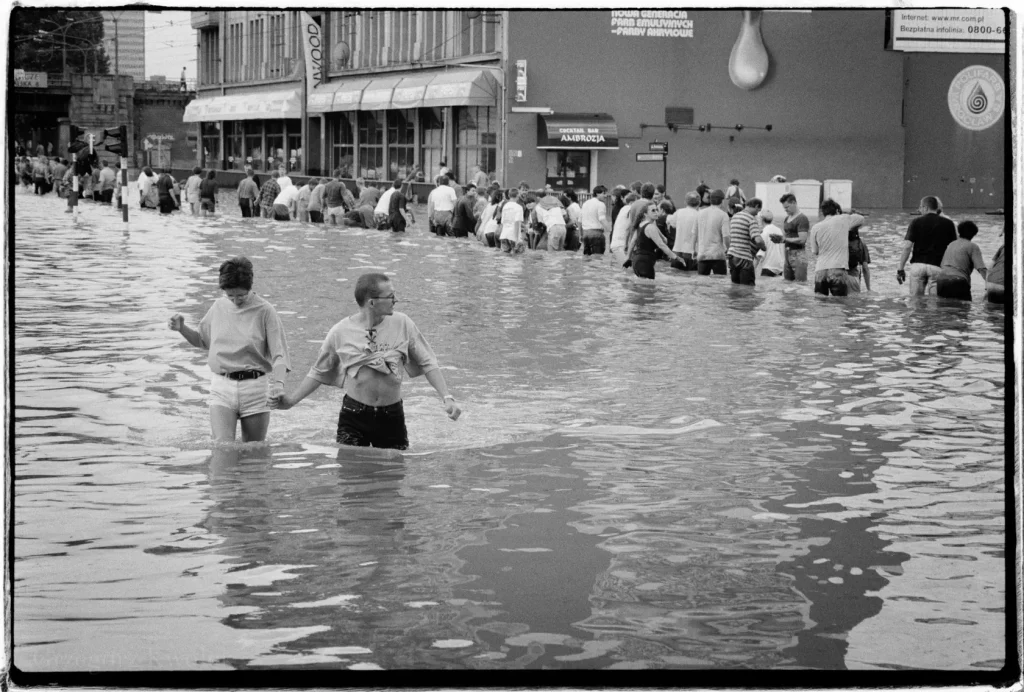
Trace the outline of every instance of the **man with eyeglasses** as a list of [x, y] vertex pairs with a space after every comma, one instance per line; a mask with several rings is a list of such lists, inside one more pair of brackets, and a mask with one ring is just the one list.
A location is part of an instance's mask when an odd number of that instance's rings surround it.
[[366, 447], [405, 449], [409, 446], [401, 392], [403, 369], [412, 377], [423, 375], [440, 396], [447, 415], [453, 420], [460, 418], [461, 410], [449, 392], [435, 354], [411, 318], [393, 309], [397, 299], [391, 280], [383, 273], [367, 273], [358, 278], [354, 292], [359, 311], [343, 319], [331, 328], [314, 363], [296, 391], [271, 398], [271, 408], [289, 409], [311, 394], [322, 384], [345, 388], [336, 437], [339, 444]]

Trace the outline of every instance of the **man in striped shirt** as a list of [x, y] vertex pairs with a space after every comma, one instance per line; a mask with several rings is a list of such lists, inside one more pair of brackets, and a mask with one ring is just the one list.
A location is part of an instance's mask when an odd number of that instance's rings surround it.
[[761, 228], [756, 218], [762, 207], [762, 203], [757, 197], [747, 200], [743, 210], [734, 214], [730, 221], [730, 241], [727, 254], [729, 259], [731, 281], [735, 284], [755, 285], [755, 268], [754, 257], [757, 251], [766, 249], [761, 234]]

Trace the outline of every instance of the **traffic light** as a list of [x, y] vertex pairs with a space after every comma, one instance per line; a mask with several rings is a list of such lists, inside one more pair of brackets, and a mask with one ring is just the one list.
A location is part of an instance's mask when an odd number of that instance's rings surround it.
[[[128, 156], [128, 140], [127, 127], [123, 125], [116, 128], [107, 128], [103, 130], [103, 145], [108, 152], [116, 154], [120, 156]], [[112, 142], [108, 141], [111, 139], [115, 140]]]
[[68, 149], [69, 153], [77, 154], [88, 147], [88, 143], [80, 139], [87, 133], [81, 128], [74, 125], [69, 125], [69, 144]]

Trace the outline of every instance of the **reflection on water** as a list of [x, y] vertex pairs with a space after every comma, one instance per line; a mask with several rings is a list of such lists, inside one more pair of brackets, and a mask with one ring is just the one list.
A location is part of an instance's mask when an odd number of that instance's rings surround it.
[[[862, 236], [871, 249], [877, 291], [845, 299], [817, 299], [807, 286], [762, 279], [755, 289], [731, 286], [727, 279], [662, 271], [655, 282], [638, 281], [601, 258], [538, 252], [511, 258], [470, 242], [439, 239], [414, 226], [406, 236], [219, 217], [195, 220], [134, 211], [126, 232], [114, 210], [83, 204], [80, 224], [72, 226], [59, 201], [17, 191], [16, 198], [14, 662], [22, 671], [316, 668], [601, 668], [761, 668], [997, 670], [1005, 661], [1004, 313], [985, 304], [909, 298], [893, 279], [907, 214], [874, 211]], [[256, 290], [276, 306], [288, 331], [297, 385], [331, 325], [356, 309], [350, 293], [360, 272], [384, 269], [438, 355], [466, 414], [449, 422], [422, 379], [406, 386], [411, 450], [401, 455], [339, 449], [332, 439], [341, 393], [324, 387], [292, 411], [274, 413], [267, 444], [210, 445], [205, 356], [165, 329], [166, 315], [181, 310], [194, 324], [216, 296], [216, 266], [232, 254], [247, 254], [256, 265]], [[1002, 220], [981, 216], [978, 243], [990, 259]]]

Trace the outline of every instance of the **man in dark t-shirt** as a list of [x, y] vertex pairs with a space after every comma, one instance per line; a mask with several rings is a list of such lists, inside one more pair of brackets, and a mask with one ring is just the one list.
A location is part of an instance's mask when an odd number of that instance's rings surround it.
[[158, 194], [158, 207], [161, 214], [169, 214], [179, 206], [176, 198], [175, 181], [166, 169], [165, 169], [158, 178], [156, 182], [156, 186]]
[[394, 191], [391, 196], [389, 201], [388, 214], [389, 222], [392, 232], [405, 232], [407, 224], [407, 214], [411, 217], [411, 213], [407, 209], [407, 200], [402, 191], [403, 181], [400, 177], [394, 181]]
[[902, 284], [908, 278], [904, 269], [908, 259], [910, 260], [910, 274], [908, 283], [910, 296], [919, 296], [935, 292], [935, 282], [941, 272], [942, 258], [948, 245], [957, 239], [956, 227], [951, 219], [941, 215], [941, 200], [933, 196], [927, 196], [921, 199], [919, 209], [921, 216], [915, 218], [910, 224], [904, 240], [903, 249], [897, 272], [897, 281]]
[[453, 213], [452, 224], [452, 235], [456, 237], [466, 237], [470, 234], [475, 232], [476, 221], [475, 208], [477, 197], [475, 186], [470, 183], [466, 185], [465, 193], [458, 199]]

